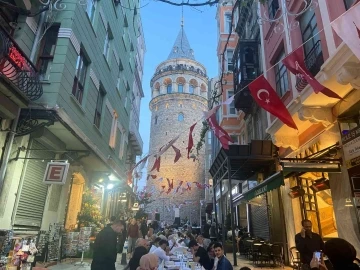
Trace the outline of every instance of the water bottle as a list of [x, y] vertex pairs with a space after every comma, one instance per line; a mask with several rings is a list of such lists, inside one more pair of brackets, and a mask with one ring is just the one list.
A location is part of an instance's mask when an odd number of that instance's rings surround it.
[[195, 267], [195, 270], [202, 270], [202, 268], [200, 264], [198, 262]]

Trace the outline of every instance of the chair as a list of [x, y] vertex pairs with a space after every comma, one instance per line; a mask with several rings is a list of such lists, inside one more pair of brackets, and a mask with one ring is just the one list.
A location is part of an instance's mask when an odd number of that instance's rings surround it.
[[294, 269], [301, 270], [301, 262], [298, 250], [297, 251], [296, 247], [291, 247], [289, 251], [291, 260], [291, 267]]
[[259, 262], [262, 264], [264, 261], [267, 266], [271, 265], [270, 264], [271, 258], [271, 249], [270, 245], [266, 244], [263, 244], [260, 248]]
[[277, 244], [275, 244], [271, 246], [271, 253], [272, 259], [274, 263], [275, 267], [276, 266], [278, 262], [279, 264], [282, 268], [284, 268], [283, 255], [283, 247]]

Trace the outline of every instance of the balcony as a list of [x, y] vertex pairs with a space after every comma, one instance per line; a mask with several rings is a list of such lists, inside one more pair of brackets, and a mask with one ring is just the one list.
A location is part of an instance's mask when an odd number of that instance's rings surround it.
[[43, 90], [36, 68], [17, 44], [14, 39], [10, 36], [4, 28], [0, 27], [0, 37], [1, 41], [0, 52], [0, 80], [1, 78], [0, 90], [4, 95], [8, 97], [21, 107], [26, 106], [31, 101], [37, 100], [43, 95]]
[[254, 0], [251, 0], [247, 1], [241, 1], [237, 10], [238, 12], [238, 19], [239, 17], [235, 30], [236, 32], [240, 38], [243, 37], [248, 21], [250, 15], [253, 11], [252, 12], [252, 7]]
[[[321, 67], [324, 62], [320, 40], [315, 43], [313, 47], [305, 57], [304, 62], [305, 60], [305, 65], [306, 67], [313, 76], [317, 76], [315, 75], [320, 71]], [[296, 88], [300, 93], [306, 87], [308, 83], [307, 82], [303, 77], [298, 76], [297, 79], [296, 84]]]
[[132, 108], [130, 118], [130, 128], [129, 139], [132, 146], [135, 151], [136, 156], [137, 155], [141, 155], [142, 154], [143, 146], [143, 142], [141, 136], [139, 132], [139, 127], [138, 122], [139, 124], [139, 118], [138, 114], [134, 105], [132, 105]]
[[235, 95], [235, 105], [236, 109], [240, 110], [247, 114], [251, 113], [251, 110], [253, 106], [253, 100], [249, 90], [246, 86], [259, 76], [259, 62], [258, 49], [259, 45], [258, 41], [254, 40], [240, 40], [235, 51], [233, 60], [234, 66], [234, 81]]

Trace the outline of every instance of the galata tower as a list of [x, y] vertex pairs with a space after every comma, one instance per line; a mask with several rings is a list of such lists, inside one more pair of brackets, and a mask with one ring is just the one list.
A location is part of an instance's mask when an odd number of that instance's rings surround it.
[[[175, 152], [171, 146], [161, 157], [160, 171], [150, 171], [154, 165], [155, 159], [153, 154], [148, 161], [148, 175], [147, 188], [153, 192], [153, 202], [147, 206], [146, 212], [153, 213], [154, 218], [160, 216], [160, 220], [172, 225], [178, 215], [181, 220], [187, 219], [190, 223], [200, 224], [200, 201], [204, 196], [204, 189], [198, 187], [195, 182], [205, 184], [205, 145], [197, 153], [196, 145], [200, 138], [202, 123], [203, 111], [207, 110], [208, 83], [205, 66], [195, 60], [194, 52], [191, 48], [183, 27], [182, 26], [169, 55], [167, 59], [158, 65], [150, 83], [152, 94], [152, 98], [149, 105], [151, 112], [151, 124], [149, 153], [156, 153], [166, 143], [180, 135], [173, 145], [181, 151], [181, 158], [174, 164]], [[198, 122], [193, 131], [194, 146], [189, 160], [187, 156], [187, 146], [190, 127], [196, 122]], [[174, 186], [169, 192], [169, 182]]]

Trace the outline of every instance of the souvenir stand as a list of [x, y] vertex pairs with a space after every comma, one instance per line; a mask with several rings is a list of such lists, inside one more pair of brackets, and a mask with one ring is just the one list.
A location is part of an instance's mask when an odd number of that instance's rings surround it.
[[85, 265], [87, 264], [83, 261], [84, 255], [84, 253], [89, 250], [90, 250], [90, 238], [92, 230], [92, 227], [82, 227], [80, 230], [79, 236], [78, 247], [78, 252], [79, 250], [82, 254], [81, 257], [81, 261], [75, 264], [76, 265]]
[[0, 270], [5, 270], [7, 265], [10, 263], [9, 253], [11, 249], [12, 246], [13, 232], [12, 230], [0, 230]]

